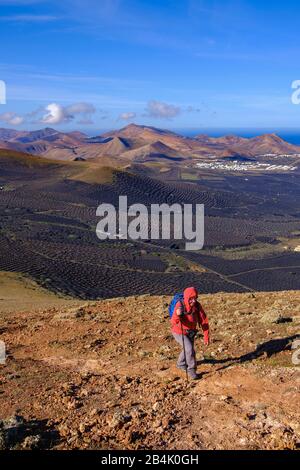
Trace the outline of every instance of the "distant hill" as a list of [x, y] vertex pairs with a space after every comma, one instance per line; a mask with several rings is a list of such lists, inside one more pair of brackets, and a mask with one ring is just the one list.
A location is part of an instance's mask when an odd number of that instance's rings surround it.
[[[0, 170], [7, 169], [5, 170], [12, 169], [18, 169], [18, 167], [28, 167], [32, 169], [35, 168], [46, 167], [48, 164], [54, 167], [55, 166], [55, 162], [45, 159], [45, 158], [8, 149], [0, 149]], [[61, 165], [61, 162], [57, 161], [56, 164]]]
[[108, 161], [104, 159], [103, 165], [93, 162], [87, 162], [83, 160], [73, 161], [61, 161], [15, 151], [12, 150], [0, 149], [0, 175], [8, 181], [18, 181], [22, 183], [29, 180], [45, 181], [41, 184], [47, 184], [64, 180], [71, 180], [80, 181], [92, 184], [94, 183], [99, 184], [101, 183], [112, 182], [113, 173], [121, 170], [108, 165]]
[[19, 151], [38, 155], [42, 155], [53, 149], [58, 148], [64, 149], [66, 148], [71, 149], [79, 146], [83, 144], [87, 138], [85, 134], [78, 132], [63, 133], [51, 128], [46, 128], [34, 131], [19, 131], [1, 128], [0, 131], [0, 148], [8, 148]]
[[137, 125], [132, 123], [118, 130], [111, 131], [106, 133], [102, 134], [102, 137], [115, 137], [115, 136], [134, 139], [141, 138], [146, 141], [147, 140], [151, 141], [158, 136], [163, 136], [171, 138], [177, 138], [175, 137], [184, 138], [181, 136], [171, 131], [157, 128], [150, 126], [141, 125]]
[[147, 161], [164, 160], [174, 160], [178, 159], [178, 152], [172, 148], [160, 141], [156, 141], [145, 145], [129, 151], [126, 154], [126, 158], [131, 160], [137, 163], [143, 163]]
[[91, 138], [80, 132], [60, 132], [51, 128], [47, 128], [29, 132], [10, 129], [0, 129], [0, 148], [9, 149], [41, 156], [57, 160], [91, 160], [99, 162], [105, 158], [120, 159], [129, 163], [133, 161], [139, 163], [166, 160], [174, 162], [194, 158], [222, 158], [239, 156], [248, 157], [255, 157], [264, 154], [283, 154], [300, 155], [300, 147], [287, 142], [275, 134], [267, 134], [251, 138], [245, 138], [232, 135], [215, 138], [204, 135], [199, 135], [194, 138], [183, 136], [171, 131], [143, 125], [130, 124], [120, 129], [107, 132]]
[[224, 146], [225, 148], [229, 148], [234, 152], [246, 156], [256, 156], [264, 154], [276, 154], [280, 153], [285, 154], [300, 154], [300, 147], [287, 142], [275, 134], [265, 134], [252, 138], [244, 138], [236, 136], [226, 136], [218, 138], [212, 138], [205, 136], [196, 136], [196, 139], [201, 142], [205, 142], [206, 145], [217, 146]]

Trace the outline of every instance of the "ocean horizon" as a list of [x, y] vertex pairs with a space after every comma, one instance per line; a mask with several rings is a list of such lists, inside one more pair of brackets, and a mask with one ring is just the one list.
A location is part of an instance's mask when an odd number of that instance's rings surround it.
[[193, 137], [197, 135], [202, 134], [207, 135], [211, 137], [221, 137], [227, 135], [235, 135], [241, 137], [250, 138], [258, 136], [264, 134], [269, 134], [274, 133], [286, 141], [296, 145], [300, 145], [300, 130], [296, 129], [285, 129], [255, 128], [216, 128], [214, 129], [210, 128], [180, 129], [176, 128], [178, 129], [173, 129], [173, 131], [188, 137]]

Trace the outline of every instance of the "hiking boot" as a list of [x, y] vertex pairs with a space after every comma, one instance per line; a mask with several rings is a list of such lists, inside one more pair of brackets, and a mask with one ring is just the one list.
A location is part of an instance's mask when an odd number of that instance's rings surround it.
[[199, 375], [201, 374], [197, 374], [197, 372], [195, 370], [191, 369], [192, 370], [188, 370], [189, 377], [193, 380], [199, 380], [201, 376]]
[[183, 371], [186, 371], [186, 367], [184, 366], [182, 366], [176, 365], [177, 369], [179, 369]]

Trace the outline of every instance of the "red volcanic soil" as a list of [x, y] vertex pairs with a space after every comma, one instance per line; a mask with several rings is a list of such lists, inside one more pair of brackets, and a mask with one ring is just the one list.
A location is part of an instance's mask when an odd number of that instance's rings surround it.
[[32, 307], [22, 312], [2, 313], [0, 321], [1, 339], [5, 342], [8, 354], [6, 364], [1, 366], [0, 407], [1, 426], [0, 443], [2, 448], [105, 449], [297, 449], [300, 445], [299, 406], [300, 368], [292, 363], [293, 352], [291, 348], [299, 330], [299, 291], [275, 293], [229, 294], [201, 295], [201, 301], [209, 317], [212, 342], [208, 348], [204, 348], [201, 336], [196, 342], [201, 380], [186, 383], [185, 374], [175, 368], [175, 363], [179, 350], [170, 333], [167, 307], [170, 297], [144, 296], [80, 303], [75, 307], [59, 306], [37, 311]]

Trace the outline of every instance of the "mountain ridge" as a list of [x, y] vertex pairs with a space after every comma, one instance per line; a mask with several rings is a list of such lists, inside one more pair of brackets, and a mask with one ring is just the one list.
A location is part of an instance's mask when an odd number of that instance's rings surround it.
[[164, 147], [161, 153], [166, 159], [171, 159], [178, 155], [182, 160], [194, 158], [222, 158], [238, 156], [254, 157], [266, 154], [279, 154], [300, 155], [300, 147], [286, 141], [274, 133], [264, 134], [249, 138], [232, 135], [227, 135], [220, 137], [211, 137], [207, 135], [198, 135], [194, 137], [187, 137], [165, 129], [131, 123], [120, 129], [109, 131], [90, 138], [85, 134], [79, 131], [65, 132], [58, 131], [52, 128], [46, 128], [33, 131], [18, 131], [14, 129], [0, 128], [0, 148], [4, 148], [56, 159], [71, 160], [82, 158], [99, 162], [104, 157], [120, 158], [130, 161], [149, 160], [158, 158], [154, 149], [158, 142]]

